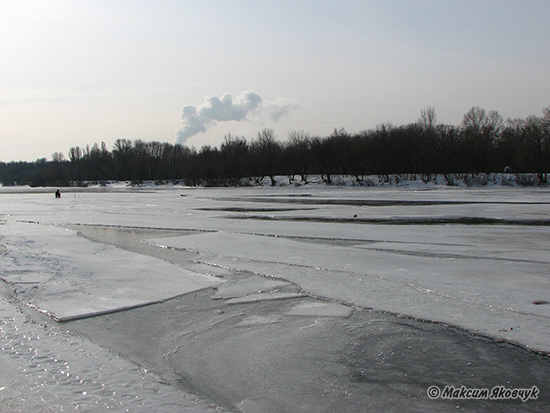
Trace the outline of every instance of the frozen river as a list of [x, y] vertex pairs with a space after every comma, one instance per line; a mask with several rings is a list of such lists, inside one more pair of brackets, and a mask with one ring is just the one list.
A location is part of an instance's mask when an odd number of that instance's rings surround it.
[[[510, 188], [473, 189], [455, 188], [293, 188], [194, 189], [178, 187], [130, 189], [122, 188], [76, 190], [55, 199], [52, 191], [2, 189], [0, 196], [0, 249], [1, 305], [0, 400], [8, 411], [98, 411], [107, 407], [115, 411], [231, 411], [254, 412], [341, 411], [547, 411], [550, 405], [550, 192], [546, 189]], [[538, 398], [522, 401], [516, 398], [469, 400], [427, 396], [429, 386], [477, 389], [538, 389]]]

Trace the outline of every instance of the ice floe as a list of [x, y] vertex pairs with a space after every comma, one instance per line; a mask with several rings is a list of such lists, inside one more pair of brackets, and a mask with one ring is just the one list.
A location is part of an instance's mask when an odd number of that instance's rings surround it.
[[183, 294], [220, 284], [222, 279], [199, 274], [155, 258], [90, 241], [78, 236], [75, 232], [52, 226], [27, 223], [10, 223], [2, 226], [1, 242], [8, 250], [1, 256], [2, 278], [14, 285], [19, 299], [60, 321], [64, 321], [117, 311], [162, 301]]
[[299, 303], [286, 312], [285, 315], [296, 316], [326, 317], [349, 317], [354, 312], [352, 307], [336, 303], [319, 301], [307, 302]]
[[293, 285], [284, 281], [264, 278], [256, 277], [247, 277], [247, 278], [225, 283], [219, 286], [217, 293], [212, 297], [215, 299], [228, 299], [246, 296], [252, 294], [257, 294]]

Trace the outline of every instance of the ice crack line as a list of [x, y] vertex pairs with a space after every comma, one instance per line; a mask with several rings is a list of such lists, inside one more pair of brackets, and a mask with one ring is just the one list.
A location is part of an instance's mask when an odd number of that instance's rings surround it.
[[470, 225], [500, 225], [523, 226], [550, 226], [550, 220], [546, 219], [512, 219], [481, 217], [457, 216], [451, 216], [433, 217], [429, 216], [421, 217], [398, 217], [376, 218], [349, 218], [297, 216], [282, 216], [252, 215], [241, 215], [237, 216], [228, 216], [223, 218], [227, 219], [250, 220], [281, 221], [302, 221], [324, 223], [344, 223], [367, 224], [409, 225], [442, 225], [447, 224]]
[[487, 260], [494, 261], [499, 261], [520, 262], [524, 263], [549, 264], [549, 262], [545, 261], [531, 260], [511, 258], [493, 257], [487, 257], [471, 255], [458, 254], [435, 252], [429, 252], [405, 250], [392, 249], [388, 248], [363, 248], [367, 250], [383, 252], [401, 255], [406, 255], [423, 257], [430, 258], [455, 259]]
[[414, 283], [406, 282], [410, 287], [428, 295], [435, 295], [448, 299], [470, 304], [476, 306], [483, 306], [495, 310], [508, 313], [512, 313], [526, 316], [531, 317], [537, 317], [541, 318], [546, 319], [550, 318], [550, 317], [544, 315], [538, 314], [528, 313], [530, 312], [519, 311], [509, 307], [503, 307], [490, 303], [484, 303], [477, 300], [462, 298], [440, 292], [435, 290], [422, 287], [412, 284]]

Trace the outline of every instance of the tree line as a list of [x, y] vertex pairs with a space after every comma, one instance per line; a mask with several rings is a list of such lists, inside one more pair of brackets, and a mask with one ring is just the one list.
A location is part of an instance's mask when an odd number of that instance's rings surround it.
[[544, 109], [541, 116], [505, 120], [496, 112], [473, 107], [464, 116], [459, 126], [438, 123], [434, 107], [422, 110], [418, 121], [402, 126], [395, 126], [389, 123], [379, 125], [373, 129], [351, 134], [340, 128], [327, 137], [314, 136], [304, 131], [290, 131], [286, 141], [280, 142], [272, 129], [264, 129], [253, 139], [227, 134], [219, 147], [204, 146], [198, 150], [183, 145], [152, 141], [117, 139], [110, 151], [104, 143], [70, 148], [67, 160], [62, 153], [54, 153], [50, 161], [44, 158], [31, 162], [0, 163], [0, 181], [4, 185], [58, 186], [83, 185], [90, 182], [127, 181], [138, 183], [145, 181], [174, 181], [195, 186], [235, 186], [261, 183], [266, 177], [272, 185], [276, 184], [276, 176], [286, 176], [290, 184], [295, 180], [306, 183], [311, 175], [320, 175], [327, 184], [331, 184], [335, 175], [353, 176], [358, 183], [365, 182], [366, 176], [377, 175], [382, 179], [390, 175], [414, 174], [428, 178], [434, 175], [443, 175], [451, 185], [452, 176], [458, 174], [476, 175], [497, 172], [534, 173], [539, 184], [547, 184], [550, 167], [550, 107]]

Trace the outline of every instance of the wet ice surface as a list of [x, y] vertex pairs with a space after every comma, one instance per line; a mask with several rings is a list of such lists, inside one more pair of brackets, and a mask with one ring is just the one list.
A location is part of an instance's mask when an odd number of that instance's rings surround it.
[[[244, 412], [294, 412], [435, 411], [439, 412], [458, 411], [545, 411], [550, 401], [549, 395], [550, 362], [546, 357], [526, 352], [510, 345], [474, 336], [461, 330], [396, 317], [392, 315], [349, 307], [302, 297], [289, 300], [262, 301], [239, 305], [226, 305], [222, 299], [212, 299], [216, 290], [204, 290], [165, 303], [87, 320], [79, 320], [68, 323], [71, 331], [91, 337], [106, 346], [117, 347], [124, 339], [123, 355], [141, 363], [154, 361], [155, 369], [167, 380], [177, 383], [187, 391], [204, 396], [220, 405]], [[492, 387], [498, 385], [521, 387], [538, 386], [541, 392], [540, 400], [525, 403], [514, 401], [464, 401], [430, 400], [425, 393], [430, 385], [444, 386], [450, 383], [476, 387]]]
[[[550, 254], [544, 254], [540, 251], [525, 251], [525, 257], [519, 258], [522, 248], [510, 246], [499, 249], [500, 255], [491, 248], [469, 246], [476, 251], [469, 253], [454, 245], [430, 246], [424, 244], [416, 248], [407, 244], [393, 244], [381, 250], [380, 243], [360, 243], [347, 247], [306, 243], [280, 237], [276, 238], [257, 235], [228, 233], [220, 232], [151, 240], [156, 244], [202, 252], [204, 259], [211, 263], [255, 272], [292, 281], [311, 294], [363, 306], [421, 318], [455, 324], [490, 336], [504, 338], [544, 351], [550, 350], [550, 330], [540, 328], [550, 319], [550, 306], [532, 304], [537, 300], [547, 299], [550, 288]], [[539, 234], [531, 233], [531, 238], [538, 237], [541, 246], [547, 247], [549, 243], [542, 235], [549, 235], [547, 231]], [[512, 230], [508, 230], [503, 236], [512, 236]], [[488, 237], [492, 229], [485, 229]], [[259, 251], [252, 257], [250, 251]], [[423, 248], [423, 255], [417, 252]]]
[[[67, 411], [160, 412], [203, 412], [211, 410], [204, 406], [200, 407], [192, 401], [194, 398], [159, 382], [158, 376], [137, 365], [77, 336], [43, 324], [34, 323], [11, 302], [6, 299], [0, 299], [0, 412], [62, 412]], [[0, 289], [5, 296], [7, 292], [3, 284]]]
[[[496, 339], [504, 339], [548, 353], [549, 261], [548, 191], [521, 189], [406, 191], [402, 190], [255, 188], [245, 189], [131, 191], [111, 193], [75, 193], [56, 201], [51, 194], [3, 194], [0, 198], [0, 243], [7, 247], [0, 257], [1, 277], [9, 281], [20, 304], [70, 318], [106, 312], [102, 315], [58, 324], [44, 318], [53, 337], [63, 337], [62, 330], [70, 330], [77, 341], [73, 348], [100, 345], [105, 349], [96, 359], [109, 360], [113, 353], [123, 356], [120, 360], [150, 371], [183, 394], [197, 394], [204, 408], [218, 404], [227, 409], [247, 412], [344, 411], [448, 411], [452, 410], [545, 411], [549, 404], [550, 367], [547, 359]], [[490, 388], [498, 384], [514, 388], [538, 386], [542, 393], [535, 402], [430, 400], [425, 393], [431, 384]], [[122, 383], [142, 383], [142, 370], [129, 368]], [[51, 340], [42, 346], [59, 354], [78, 353]], [[19, 371], [24, 362], [1, 351], [0, 358]], [[0, 384], [0, 398], [21, 392], [21, 387]], [[158, 401], [145, 392], [141, 401], [154, 407]], [[507, 225], [487, 225], [486, 218], [503, 220]], [[71, 368], [86, 367], [85, 359], [76, 359]], [[171, 287], [199, 283], [185, 292]], [[434, 217], [447, 217], [445, 225], [434, 225]], [[70, 396], [62, 399], [67, 408], [76, 402]], [[480, 218], [483, 226], [460, 217]], [[16, 327], [23, 323], [23, 318], [13, 318]], [[414, 317], [438, 323], [415, 322]], [[413, 317], [398, 317], [377, 310]], [[386, 223], [373, 225], [373, 218]], [[132, 310], [111, 313], [130, 306]]]

